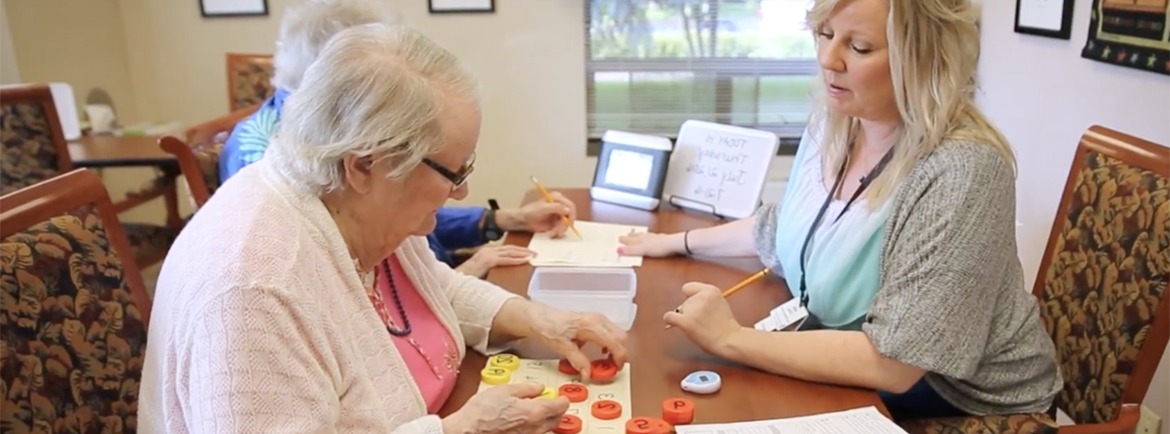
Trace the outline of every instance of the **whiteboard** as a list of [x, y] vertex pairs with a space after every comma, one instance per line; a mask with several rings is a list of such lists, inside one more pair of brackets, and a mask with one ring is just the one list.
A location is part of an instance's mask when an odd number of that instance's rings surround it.
[[694, 120], [688, 120], [681, 126], [669, 164], [662, 199], [674, 206], [702, 211], [725, 217], [740, 218], [750, 216], [757, 208], [770, 166], [779, 146], [779, 139], [775, 134], [764, 131]]

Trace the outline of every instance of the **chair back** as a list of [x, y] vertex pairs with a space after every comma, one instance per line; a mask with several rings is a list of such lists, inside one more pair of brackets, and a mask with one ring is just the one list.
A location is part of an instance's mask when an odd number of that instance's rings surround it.
[[136, 433], [138, 393], [145, 351], [150, 302], [124, 232], [100, 178], [92, 171], [80, 169], [0, 197], [0, 350], [0, 424], [6, 432]]
[[1170, 300], [1167, 289], [1170, 278], [1170, 148], [1095, 125], [1083, 135], [1074, 158], [1033, 290], [1039, 300], [1042, 319], [1056, 346], [1064, 386], [1055, 404], [1077, 424], [1107, 423], [1118, 418], [1122, 405], [1142, 402], [1170, 336]]
[[274, 94], [274, 87], [271, 82], [274, 72], [272, 55], [256, 54], [226, 53], [226, 63], [228, 83], [229, 110], [233, 112], [262, 103]]
[[74, 168], [49, 86], [44, 84], [21, 85], [0, 87], [0, 141], [4, 150], [0, 162], [0, 194], [6, 194], [62, 174]]

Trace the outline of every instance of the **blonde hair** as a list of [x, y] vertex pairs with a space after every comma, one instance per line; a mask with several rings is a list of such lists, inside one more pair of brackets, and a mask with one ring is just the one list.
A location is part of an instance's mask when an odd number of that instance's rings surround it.
[[476, 82], [463, 64], [451, 53], [416, 31], [406, 27], [379, 23], [355, 26], [341, 31], [326, 44], [317, 60], [309, 66], [304, 75], [304, 85], [289, 96], [285, 104], [278, 133], [274, 138], [265, 158], [271, 158], [273, 166], [304, 190], [320, 195], [344, 187], [343, 160], [348, 155], [385, 159], [393, 164], [389, 177], [400, 177], [416, 167], [428, 155], [444, 147], [442, 117], [444, 106], [462, 101], [478, 104]]
[[[889, 198], [918, 162], [933, 152], [946, 140], [964, 140], [987, 144], [999, 151], [1013, 167], [1016, 160], [1006, 139], [975, 105], [976, 73], [980, 50], [978, 20], [980, 10], [969, 0], [885, 0], [889, 6], [886, 35], [889, 42], [888, 52], [895, 99], [902, 121], [897, 134], [892, 157], [885, 169], [865, 193], [871, 208], [875, 208]], [[859, 127], [859, 119], [831, 112], [822, 96], [810, 120], [810, 128], [821, 131], [824, 173], [834, 173], [846, 159]], [[807, 17], [808, 26], [816, 35], [839, 6], [851, 0], [816, 0]]]

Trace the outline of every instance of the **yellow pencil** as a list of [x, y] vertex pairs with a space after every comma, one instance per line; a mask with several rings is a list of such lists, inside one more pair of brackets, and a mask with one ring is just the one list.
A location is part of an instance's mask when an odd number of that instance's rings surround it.
[[[770, 272], [770, 268], [764, 268], [725, 290], [721, 294], [723, 298], [727, 298], [742, 289], [752, 284], [768, 275]], [[675, 312], [681, 313], [681, 307], [675, 309]], [[670, 328], [669, 323], [665, 328]]]
[[[548, 190], [543, 187], [537, 180], [534, 176], [529, 177], [548, 203], [555, 203], [555, 201], [552, 197]], [[562, 214], [562, 218], [566, 224], [573, 232], [578, 238], [583, 240], [583, 238], [569, 219], [568, 216], [563, 216]]]
[[722, 292], [722, 296], [726, 298], [738, 291], [750, 285], [760, 279], [768, 275], [770, 272], [770, 268], [765, 268], [748, 277], [742, 281]]

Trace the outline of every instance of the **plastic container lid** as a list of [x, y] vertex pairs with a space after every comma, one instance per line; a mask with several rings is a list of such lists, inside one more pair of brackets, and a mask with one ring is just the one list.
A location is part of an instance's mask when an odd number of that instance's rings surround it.
[[637, 278], [633, 268], [591, 268], [537, 267], [529, 283], [528, 294], [532, 300], [562, 309], [583, 312], [594, 312], [603, 314], [624, 330], [629, 330], [636, 315], [637, 306], [633, 302], [637, 286]]

